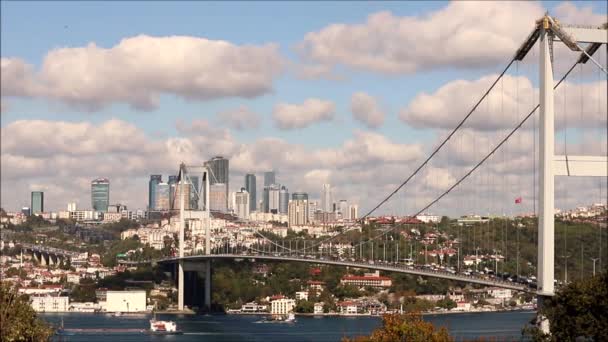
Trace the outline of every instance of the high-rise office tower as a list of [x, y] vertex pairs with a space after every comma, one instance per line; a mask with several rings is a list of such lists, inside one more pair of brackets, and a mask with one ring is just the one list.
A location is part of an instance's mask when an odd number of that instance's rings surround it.
[[149, 183], [149, 187], [148, 196], [149, 194], [148, 209], [151, 210], [155, 210], [156, 198], [156, 188], [158, 184], [162, 182], [162, 175], [151, 175], [150, 178]]
[[249, 211], [251, 212], [256, 211], [256, 206], [257, 200], [256, 195], [256, 176], [253, 174], [246, 174], [245, 179], [245, 188], [249, 195]]
[[227, 208], [228, 201], [226, 197], [225, 184], [221, 183], [217, 183], [209, 186], [209, 200], [210, 210], [212, 211], [227, 212]]
[[292, 193], [292, 200], [308, 200], [308, 194], [304, 192], [296, 192]]
[[172, 200], [174, 201], [173, 205], [173, 209], [181, 210], [181, 193], [182, 193], [181, 189], [183, 189], [184, 197], [184, 209], [189, 210], [191, 205], [190, 204], [190, 200], [191, 188], [192, 184], [183, 180], [183, 182], [179, 182], [175, 184], [174, 190], [174, 194], [175, 198]]
[[41, 191], [32, 191], [31, 194], [31, 207], [30, 205], [32, 215], [45, 212], [44, 211], [44, 193]]
[[308, 221], [309, 223], [313, 223], [315, 220], [315, 214], [318, 209], [318, 202], [316, 201], [308, 201]]
[[323, 184], [321, 194], [321, 210], [325, 212], [333, 212], [333, 202], [331, 186], [330, 184]]
[[276, 184], [275, 173], [274, 171], [267, 171], [269, 172], [264, 172], [264, 185], [265, 187], [268, 186], [275, 184]]
[[200, 192], [199, 183], [199, 176], [189, 176], [189, 180], [192, 184], [191, 188], [190, 199], [190, 209], [195, 210], [197, 210], [199, 205]]
[[248, 219], [250, 211], [250, 206], [249, 202], [250, 198], [249, 194], [245, 188], [241, 188], [241, 191], [235, 193], [235, 213], [239, 218], [244, 219]]
[[266, 186], [264, 188], [264, 198], [263, 207], [264, 205], [263, 211], [267, 213], [271, 213], [278, 214], [280, 207], [280, 192], [281, 190], [279, 185], [275, 184], [274, 185]]
[[286, 214], [288, 213], [289, 195], [288, 189], [284, 186], [283, 185], [280, 189], [279, 194], [279, 213], [282, 214]]
[[348, 219], [349, 212], [348, 211], [348, 204], [346, 200], [340, 200], [337, 205], [337, 210], [341, 215], [343, 220], [344, 219]]
[[226, 202], [224, 206], [227, 208], [228, 206], [229, 192], [229, 160], [221, 156], [217, 156], [204, 163], [210, 169], [210, 185], [212, 185], [220, 183], [224, 185], [225, 189], [225, 197]]
[[110, 181], [106, 178], [99, 178], [91, 181], [91, 192], [92, 210], [100, 212], [107, 212], [109, 204], [110, 190]]
[[354, 204], [349, 206], [349, 215], [348, 219], [351, 220], [356, 220], [358, 217], [358, 205], [356, 204]]
[[178, 176], [174, 175], [170, 175], [167, 182], [169, 186], [169, 203], [170, 209], [174, 209], [178, 207], [175, 203], [175, 193]]
[[308, 216], [309, 218], [308, 209], [308, 200], [290, 200], [288, 206], [288, 220], [289, 226], [300, 226], [308, 224]]
[[154, 206], [154, 210], [165, 211], [171, 209], [170, 204], [170, 187], [168, 183], [158, 183], [156, 186], [155, 201]]

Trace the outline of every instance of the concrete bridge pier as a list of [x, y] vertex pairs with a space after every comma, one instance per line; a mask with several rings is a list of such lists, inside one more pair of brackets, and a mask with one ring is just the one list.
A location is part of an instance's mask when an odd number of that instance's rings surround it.
[[[187, 261], [183, 261], [184, 277], [184, 305], [191, 308], [196, 307], [204, 311], [211, 311], [211, 260], [205, 260], [201, 262]], [[176, 281], [179, 282], [178, 272], [179, 273], [177, 262], [173, 271]]]

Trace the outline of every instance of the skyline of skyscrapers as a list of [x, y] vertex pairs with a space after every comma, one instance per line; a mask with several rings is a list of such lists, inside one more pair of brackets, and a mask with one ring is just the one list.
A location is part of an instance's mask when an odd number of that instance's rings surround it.
[[36, 214], [45, 212], [44, 211], [44, 192], [40, 191], [32, 191], [31, 194], [31, 201], [30, 208], [31, 214]]
[[158, 184], [162, 182], [162, 175], [154, 174], [156, 175], [150, 175], [149, 185], [148, 190], [148, 206], [149, 210], [155, 210], [156, 208], [156, 188]]
[[99, 178], [91, 181], [91, 196], [92, 210], [100, 212], [107, 212], [109, 204], [110, 198], [110, 181], [106, 178]]
[[249, 173], [245, 175], [245, 188], [249, 195], [249, 208], [250, 212], [255, 211], [257, 210], [256, 206], [257, 202], [257, 195], [256, 190], [257, 186], [256, 182], [256, 178], [255, 174], [253, 174]]

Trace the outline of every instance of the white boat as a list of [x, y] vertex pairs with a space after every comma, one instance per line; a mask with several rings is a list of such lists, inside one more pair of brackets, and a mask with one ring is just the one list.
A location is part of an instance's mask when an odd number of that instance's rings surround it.
[[287, 314], [289, 315], [273, 315], [269, 318], [265, 320], [265, 322], [274, 323], [295, 323], [296, 319], [294, 314], [292, 313]]
[[164, 321], [153, 319], [150, 322], [150, 328], [147, 333], [155, 335], [179, 335], [184, 333], [177, 329], [177, 324], [173, 321]]

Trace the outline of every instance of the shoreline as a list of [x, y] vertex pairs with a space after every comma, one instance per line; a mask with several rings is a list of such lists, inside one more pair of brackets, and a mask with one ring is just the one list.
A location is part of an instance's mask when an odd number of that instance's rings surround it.
[[[442, 315], [463, 314], [486, 313], [509, 312], [536, 312], [532, 309], [525, 309], [521, 309], [499, 310], [483, 310], [461, 311], [441, 311], [421, 312], [420, 314], [423, 316]], [[295, 316], [310, 317], [377, 317], [381, 318], [384, 314], [369, 314], [368, 313], [356, 314], [325, 313], [318, 314], [310, 313], [294, 313]], [[244, 312], [225, 312], [226, 315], [260, 316], [267, 316], [271, 313], [260, 312], [256, 313]]]

